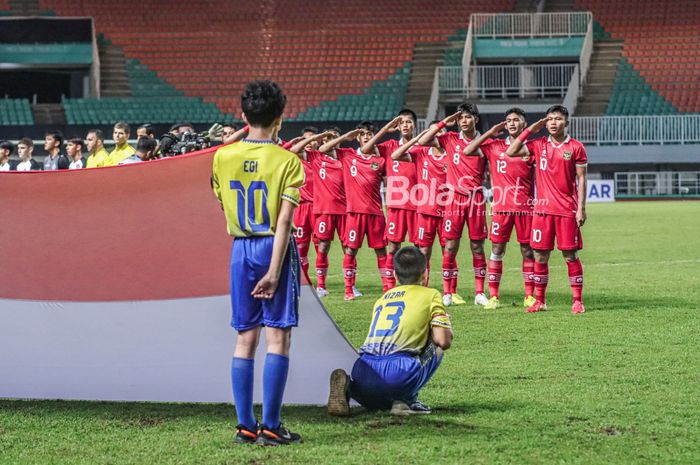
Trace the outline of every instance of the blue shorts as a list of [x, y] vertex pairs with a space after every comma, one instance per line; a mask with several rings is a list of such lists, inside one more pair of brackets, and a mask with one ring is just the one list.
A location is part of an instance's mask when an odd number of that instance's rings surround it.
[[403, 353], [399, 353], [386, 356], [377, 356], [365, 354], [361, 355], [355, 363], [352, 370], [350, 391], [353, 398], [368, 409], [389, 409], [394, 401], [402, 401], [408, 403], [417, 400], [419, 390], [426, 384], [438, 368], [442, 360], [442, 355], [438, 356], [435, 348], [431, 343], [420, 356]]
[[269, 268], [274, 240], [273, 236], [247, 238], [235, 238], [232, 248], [230, 277], [231, 281], [232, 326], [239, 332], [261, 326], [281, 328], [298, 326], [298, 306], [300, 291], [300, 267], [297, 247], [292, 237], [287, 248], [287, 252], [283, 262], [278, 288], [270, 300], [254, 298], [251, 293], [260, 279], [266, 274]]

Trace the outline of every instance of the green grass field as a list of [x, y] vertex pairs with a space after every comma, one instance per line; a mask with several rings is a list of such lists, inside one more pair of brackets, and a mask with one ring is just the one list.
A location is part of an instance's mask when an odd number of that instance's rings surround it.
[[[698, 337], [700, 330], [700, 202], [643, 202], [589, 205], [589, 223], [584, 227], [585, 315], [570, 315], [570, 292], [564, 261], [557, 253], [550, 264], [549, 312], [528, 315], [516, 304], [491, 312], [470, 305], [450, 308], [456, 338], [440, 370], [422, 393], [422, 400], [434, 408], [433, 415], [417, 418], [397, 418], [379, 413], [363, 413], [348, 419], [329, 418], [322, 407], [285, 407], [285, 424], [304, 435], [305, 444], [286, 448], [265, 448], [233, 445], [233, 408], [225, 405], [196, 405], [22, 401], [0, 401], [0, 464], [434, 464], [541, 463], [617, 464], [700, 463], [700, 365]], [[334, 244], [326, 305], [353, 344], [359, 346], [367, 331], [373, 302], [381, 290], [372, 250], [360, 251], [357, 286], [367, 295], [349, 304], [343, 301], [340, 248]], [[514, 246], [506, 256], [501, 302], [523, 302], [519, 252]], [[460, 292], [465, 298], [472, 293], [471, 259], [465, 246], [460, 255]], [[431, 281], [440, 287], [440, 257], [434, 257]]]

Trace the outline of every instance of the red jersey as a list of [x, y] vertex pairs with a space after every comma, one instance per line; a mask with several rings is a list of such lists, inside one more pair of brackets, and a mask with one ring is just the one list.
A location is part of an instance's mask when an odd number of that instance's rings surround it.
[[542, 137], [534, 140], [527, 144], [528, 149], [533, 156], [537, 172], [536, 180], [537, 200], [534, 212], [552, 215], [571, 217], [575, 217], [578, 204], [576, 173], [576, 166], [586, 166], [588, 161], [584, 145], [567, 135], [563, 143], [557, 144], [549, 137]]
[[468, 195], [472, 191], [476, 189], [481, 188], [485, 166], [485, 162], [483, 156], [466, 156], [462, 152], [472, 140], [467, 138], [462, 132], [448, 132], [437, 137], [439, 144], [446, 152], [448, 159], [447, 185], [450, 186], [457, 192]]
[[317, 151], [306, 152], [307, 158], [312, 167], [313, 175], [314, 192], [313, 203], [313, 212], [316, 214], [337, 214], [344, 215], [346, 212], [346, 198], [343, 177], [343, 169], [341, 161]]
[[300, 189], [300, 203], [309, 202], [313, 202], [313, 181], [314, 171], [310, 156], [306, 151], [302, 151], [300, 158], [304, 172], [305, 176], [305, 180], [303, 185]]
[[[399, 148], [404, 141], [395, 139], [391, 139], [376, 145], [380, 155], [385, 159], [386, 169], [387, 185], [403, 186], [406, 182], [406, 190], [410, 191], [416, 183], [416, 169], [414, 164], [410, 163], [402, 163], [391, 158], [391, 154]], [[416, 206], [410, 200], [409, 196], [401, 195], [397, 193], [392, 194], [393, 190], [387, 191], [386, 203], [387, 207], [395, 209], [416, 210]], [[409, 149], [410, 154], [419, 146], [414, 146]]]
[[347, 213], [358, 213], [376, 215], [383, 215], [381, 193], [381, 187], [385, 171], [385, 159], [378, 156], [368, 156], [359, 154], [355, 149], [347, 148], [337, 148], [336, 153], [343, 166], [343, 178], [347, 193]]
[[416, 193], [412, 196], [417, 206], [417, 212], [421, 214], [432, 216], [442, 217], [445, 209], [448, 198], [448, 190], [445, 185], [448, 168], [448, 155], [432, 154], [437, 151], [430, 147], [419, 146], [415, 151], [411, 152], [411, 157], [417, 173], [417, 184], [419, 187], [415, 189]]
[[510, 139], [492, 139], [482, 144], [480, 148], [485, 158], [489, 163], [494, 198], [492, 208], [493, 213], [514, 213], [532, 212], [533, 208], [534, 184], [534, 159], [531, 155], [523, 157], [509, 157], [505, 153], [510, 143]]

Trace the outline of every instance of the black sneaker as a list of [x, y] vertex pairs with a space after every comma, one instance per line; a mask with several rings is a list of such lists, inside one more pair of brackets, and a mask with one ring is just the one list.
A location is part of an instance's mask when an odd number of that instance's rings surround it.
[[330, 379], [330, 392], [327, 405], [327, 410], [330, 415], [337, 416], [350, 416], [349, 397], [349, 393], [350, 379], [346, 372], [342, 369], [337, 369], [332, 372]]
[[256, 444], [260, 445], [269, 446], [288, 445], [302, 442], [301, 436], [296, 433], [292, 433], [281, 424], [277, 429], [272, 429], [263, 424], [259, 426]]
[[415, 401], [410, 403], [409, 405], [410, 411], [411, 409], [411, 414], [428, 414], [432, 413], [432, 409], [428, 406], [417, 400]]
[[256, 442], [257, 436], [257, 431], [248, 429], [246, 426], [240, 424], [235, 427], [237, 431], [234, 438], [235, 443], [242, 444], [252, 444]]

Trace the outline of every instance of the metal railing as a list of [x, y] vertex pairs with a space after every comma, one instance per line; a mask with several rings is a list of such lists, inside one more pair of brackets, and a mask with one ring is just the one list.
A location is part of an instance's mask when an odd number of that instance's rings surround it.
[[470, 16], [470, 27], [473, 31], [473, 38], [502, 38], [507, 37], [511, 38], [558, 37], [582, 36], [587, 34], [589, 24], [592, 20], [592, 12], [565, 12], [561, 13], [509, 13], [505, 14], [485, 13], [475, 13]]
[[700, 171], [667, 172], [618, 172], [614, 173], [616, 195], [621, 197], [628, 196], [634, 197], [649, 196], [700, 196]]
[[676, 144], [700, 144], [700, 114], [686, 115], [632, 116], [571, 117], [570, 131], [573, 136], [585, 144], [594, 145], [653, 145]]
[[[567, 93], [572, 81], [572, 77], [577, 73], [578, 65], [574, 64], [550, 64], [545, 65], [488, 65], [470, 66], [466, 87], [464, 87], [464, 73], [462, 67], [438, 67], [438, 74], [439, 91], [446, 94], [451, 93], [463, 93], [466, 98], [493, 99], [524, 99], [547, 98], [563, 98]], [[574, 85], [578, 86], [578, 73]]]
[[565, 95], [564, 96], [562, 104], [569, 110], [570, 114], [574, 114], [577, 106], [579, 95], [582, 89], [581, 84], [580, 69], [578, 65], [574, 65], [575, 67], [570, 79], [570, 81]]

